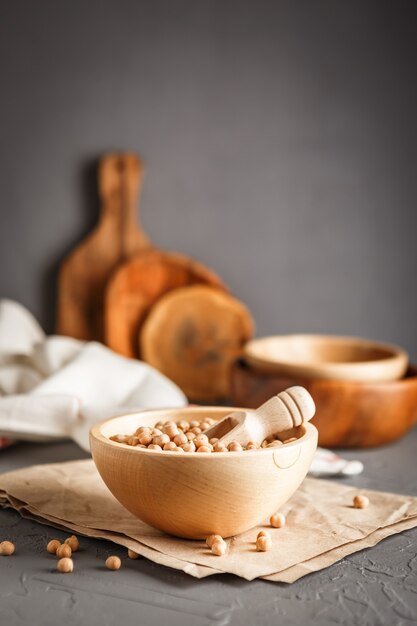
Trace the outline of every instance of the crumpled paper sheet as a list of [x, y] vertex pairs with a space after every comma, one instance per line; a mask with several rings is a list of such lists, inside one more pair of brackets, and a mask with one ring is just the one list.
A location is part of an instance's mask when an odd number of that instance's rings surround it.
[[[287, 523], [283, 529], [272, 529], [267, 523], [240, 535], [226, 540], [228, 546], [227, 553], [221, 557], [213, 556], [203, 541], [190, 541], [169, 536], [152, 528], [139, 520], [122, 507], [106, 488], [91, 460], [34, 466], [0, 475], [0, 505], [13, 507], [24, 516], [83, 535], [109, 540], [129, 548], [157, 563], [178, 569], [198, 578], [218, 573], [231, 573], [249, 580], [260, 577], [273, 581], [292, 582], [307, 574], [324, 568], [352, 553], [375, 544], [385, 537], [417, 525], [417, 498], [367, 490], [360, 491], [369, 497], [371, 504], [367, 509], [353, 509], [352, 500], [360, 490], [326, 480], [307, 478], [291, 499], [281, 510], [286, 515]], [[273, 549], [265, 554], [255, 550], [256, 534], [263, 528], [268, 528], [272, 537]]]

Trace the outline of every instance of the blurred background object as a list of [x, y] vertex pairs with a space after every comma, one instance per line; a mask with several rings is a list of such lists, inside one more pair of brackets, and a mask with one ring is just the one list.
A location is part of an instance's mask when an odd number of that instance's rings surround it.
[[145, 157], [148, 173], [143, 192], [143, 225], [157, 247], [180, 251], [210, 266], [252, 311], [259, 335], [309, 332], [367, 336], [406, 347], [412, 361], [417, 358], [417, 292], [415, 288], [417, 212], [416, 144], [417, 140], [417, 3], [367, 0], [359, 3], [316, 0], [199, 2], [161, 0], [140, 2], [116, 0], [29, 3], [19, 0], [2, 5], [0, 19], [0, 69], [2, 80], [0, 163], [2, 198], [0, 230], [0, 293], [26, 305], [49, 333], [54, 329], [58, 265], [98, 222], [97, 157], [115, 150], [138, 152]]

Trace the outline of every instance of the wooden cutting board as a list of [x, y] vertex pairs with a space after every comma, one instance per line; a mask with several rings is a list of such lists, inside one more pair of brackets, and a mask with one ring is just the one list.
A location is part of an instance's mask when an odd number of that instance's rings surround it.
[[73, 251], [62, 264], [59, 275], [58, 292], [57, 333], [85, 340], [103, 340], [103, 307], [105, 288], [109, 276], [118, 265], [151, 246], [149, 240], [135, 220], [137, 197], [142, 184], [143, 174], [143, 166], [141, 160], [135, 154], [108, 154], [99, 162], [98, 183], [101, 206], [99, 223], [92, 233], [80, 244]]
[[141, 352], [143, 359], [152, 365], [179, 385], [191, 400], [218, 400], [230, 397], [230, 378], [231, 364], [242, 352], [243, 345], [252, 337], [254, 330], [254, 323], [250, 312], [240, 301], [217, 289], [207, 286], [198, 285], [175, 290], [167, 294], [155, 304], [142, 328], [140, 335]]
[[105, 299], [105, 339], [108, 346], [123, 356], [132, 357], [141, 357], [138, 338], [140, 330], [153, 305], [165, 294], [180, 287], [198, 284], [211, 285], [222, 291], [227, 291], [220, 278], [210, 269], [200, 263], [180, 254], [164, 252], [154, 249], [142, 253], [119, 268], [111, 277], [107, 287]]

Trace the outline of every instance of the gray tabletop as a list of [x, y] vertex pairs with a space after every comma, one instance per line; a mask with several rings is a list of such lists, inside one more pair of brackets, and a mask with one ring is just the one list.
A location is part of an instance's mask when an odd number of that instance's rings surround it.
[[[375, 547], [357, 553], [322, 571], [307, 576], [292, 585], [272, 583], [260, 580], [248, 582], [229, 575], [216, 576], [197, 580], [181, 572], [160, 566], [141, 558], [134, 561], [124, 558], [122, 568], [118, 573], [109, 572], [103, 566], [104, 560], [110, 553], [125, 557], [125, 550], [103, 541], [82, 539], [83, 548], [77, 555], [77, 568], [72, 575], [60, 575], [52, 568], [50, 556], [45, 553], [46, 541], [53, 537], [64, 538], [65, 534], [52, 528], [23, 519], [14, 511], [4, 510], [0, 512], [0, 536], [16, 542], [16, 554], [11, 558], [0, 558], [0, 624], [9, 626], [20, 624], [51, 626], [84, 624], [89, 626], [113, 624], [145, 626], [169, 624], [174, 626], [233, 625], [263, 626], [276, 624], [322, 626], [338, 624], [369, 626], [376, 625], [398, 626], [417, 623], [417, 528], [386, 539]], [[362, 476], [343, 481], [362, 487], [417, 495], [417, 428], [404, 439], [385, 448], [344, 453], [348, 458], [360, 458], [366, 466]], [[75, 444], [62, 443], [50, 445], [21, 444], [0, 452], [0, 472], [33, 464], [62, 461], [87, 457]]]

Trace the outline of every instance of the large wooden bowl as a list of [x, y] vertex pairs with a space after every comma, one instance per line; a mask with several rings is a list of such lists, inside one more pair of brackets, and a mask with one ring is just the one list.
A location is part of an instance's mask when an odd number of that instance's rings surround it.
[[281, 447], [231, 453], [201, 454], [146, 450], [111, 441], [108, 437], [120, 433], [132, 433], [140, 426], [152, 426], [160, 420], [193, 420], [204, 416], [219, 419], [234, 409], [224, 407], [200, 407], [170, 410], [154, 410], [117, 417], [95, 425], [90, 432], [90, 446], [95, 464], [106, 485], [123, 506], [136, 516], [153, 527], [177, 536], [200, 540], [215, 532], [225, 537], [241, 533], [260, 523], [277, 510], [290, 498], [305, 477], [317, 446], [317, 429], [308, 423], [293, 431], [288, 431], [288, 436], [297, 436], [298, 440]]
[[359, 381], [357, 382], [385, 381], [398, 379], [405, 373], [408, 362], [408, 356], [405, 351], [398, 347], [358, 338], [324, 335], [277, 335], [251, 340], [244, 346], [244, 355], [247, 361], [260, 371], [305, 378]]
[[316, 405], [316, 414], [312, 421], [319, 431], [319, 445], [326, 447], [346, 447], [363, 448], [386, 444], [404, 435], [417, 421], [417, 367], [410, 366], [404, 377], [396, 381], [373, 383], [316, 379], [282, 375], [275, 373], [262, 371], [252, 366], [246, 360], [242, 359], [235, 362], [232, 369], [232, 399], [234, 403], [254, 408], [260, 405], [271, 396], [280, 392], [293, 385], [300, 385], [306, 388], [312, 396]]

